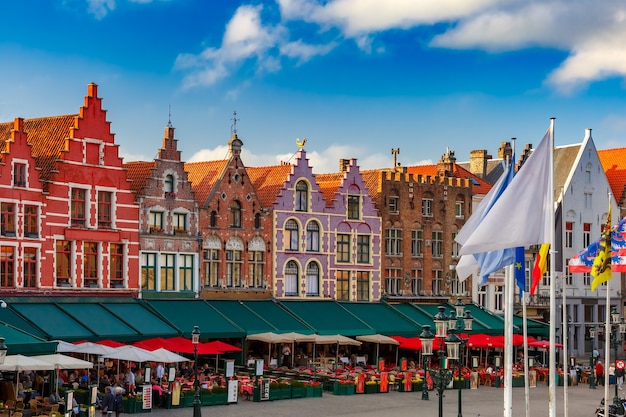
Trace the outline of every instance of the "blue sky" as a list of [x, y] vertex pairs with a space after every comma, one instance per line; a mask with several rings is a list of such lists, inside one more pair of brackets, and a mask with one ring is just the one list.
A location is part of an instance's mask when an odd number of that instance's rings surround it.
[[458, 161], [468, 161], [471, 149], [486, 149], [495, 156], [500, 142], [516, 137], [518, 151], [527, 143], [538, 144], [548, 126], [550, 117], [556, 117], [555, 141], [558, 146], [583, 140], [585, 128], [590, 128], [598, 149], [626, 146], [626, 3], [615, 0], [536, 1], [532, 0], [268, 0], [264, 1], [160, 0], [35, 0], [2, 2], [0, 9], [5, 20], [0, 29], [1, 78], [0, 121], [76, 113], [91, 81], [96, 83], [125, 161], [153, 159], [160, 145], [170, 112], [184, 160], [224, 159], [236, 109], [238, 115], [237, 131], [244, 144], [243, 162], [250, 166], [271, 165], [289, 159], [297, 149], [295, 138], [308, 137], [306, 148], [315, 172], [335, 172], [340, 158], [357, 158], [362, 169], [392, 167], [391, 148], [401, 148], [398, 160], [403, 166], [438, 160], [447, 148], [454, 150]]

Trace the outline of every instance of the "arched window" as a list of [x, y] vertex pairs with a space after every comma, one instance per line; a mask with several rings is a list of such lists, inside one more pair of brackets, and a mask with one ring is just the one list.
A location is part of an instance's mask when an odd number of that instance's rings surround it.
[[231, 227], [241, 227], [241, 205], [237, 200], [233, 200], [231, 203], [230, 208], [230, 223]]
[[296, 199], [295, 204], [295, 211], [301, 211], [305, 212], [308, 211], [308, 185], [305, 181], [301, 180], [296, 185], [295, 190], [296, 196], [295, 194]]
[[306, 296], [319, 296], [320, 267], [316, 262], [312, 262], [307, 266], [306, 275]]
[[307, 251], [319, 252], [319, 248], [320, 228], [318, 222], [312, 221], [307, 224], [306, 239]]
[[291, 219], [286, 222], [285, 227], [285, 232], [287, 240], [286, 245], [287, 250], [294, 251], [298, 251], [299, 231], [298, 223], [295, 220]]
[[292, 260], [287, 263], [285, 270], [285, 296], [298, 296], [298, 280], [299, 270], [298, 266], [296, 262]]
[[168, 193], [173, 193], [174, 191], [174, 179], [173, 175], [169, 174], [165, 176], [164, 184], [165, 192]]
[[217, 225], [217, 214], [215, 210], [212, 210], [210, 214], [210, 227], [216, 227]]

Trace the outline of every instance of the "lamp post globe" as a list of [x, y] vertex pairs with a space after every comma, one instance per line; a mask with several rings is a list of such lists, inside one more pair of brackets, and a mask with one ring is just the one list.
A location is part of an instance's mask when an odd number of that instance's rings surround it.
[[195, 377], [194, 382], [194, 392], [193, 413], [193, 417], [201, 417], [201, 405], [199, 385], [198, 368], [198, 355], [197, 350], [200, 338], [199, 326], [195, 326], [191, 333], [192, 339], [192, 343], [194, 347], [194, 373]]

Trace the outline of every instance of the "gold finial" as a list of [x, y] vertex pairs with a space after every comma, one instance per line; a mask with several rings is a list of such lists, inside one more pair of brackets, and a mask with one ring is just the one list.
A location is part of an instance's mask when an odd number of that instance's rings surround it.
[[392, 148], [390, 153], [394, 155], [394, 168], [398, 166], [397, 161], [397, 156], [400, 152], [400, 148]]
[[306, 137], [301, 140], [298, 138], [296, 138], [296, 143], [299, 148], [303, 148], [306, 142], [307, 142], [307, 138]]

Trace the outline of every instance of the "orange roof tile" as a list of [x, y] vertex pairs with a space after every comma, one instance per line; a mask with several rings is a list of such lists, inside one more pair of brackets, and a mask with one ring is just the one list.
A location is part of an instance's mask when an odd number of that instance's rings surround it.
[[143, 190], [147, 182], [147, 180], [151, 175], [151, 171], [155, 166], [155, 162], [139, 161], [134, 161], [132, 162], [124, 163], [123, 166], [127, 171], [127, 178], [131, 183], [131, 189], [139, 196], [144, 195]]
[[[488, 183], [487, 181], [472, 173], [458, 164], [454, 164], [454, 170], [453, 175], [455, 178], [468, 179], [472, 180], [472, 190], [473, 194], [486, 195], [492, 187], [492, 184]], [[433, 177], [437, 175], [437, 165], [418, 165], [406, 167], [407, 173]]]
[[218, 160], [216, 161], [190, 162], [184, 164], [184, 168], [188, 175], [188, 179], [192, 186], [192, 188], [195, 193], [196, 199], [201, 206], [208, 204], [208, 200], [216, 184], [221, 177], [228, 162], [228, 160]]
[[271, 207], [279, 194], [284, 184], [288, 179], [294, 166], [290, 164], [283, 164], [277, 166], [255, 167], [247, 167], [246, 170], [249, 178], [255, 189], [257, 196], [263, 207]]
[[319, 174], [315, 175], [316, 182], [321, 190], [323, 198], [325, 199], [327, 207], [331, 207], [336, 193], [344, 178], [344, 173], [339, 172], [337, 173], [323, 174]]
[[[61, 152], [65, 147], [66, 138], [70, 138], [70, 129], [75, 126], [75, 121], [78, 117], [78, 114], [71, 115], [57, 116], [28, 119], [24, 119], [24, 130], [27, 134], [27, 142], [32, 145], [31, 153], [35, 159], [37, 168], [40, 168], [40, 180], [44, 182], [48, 181], [52, 172], [56, 167], [56, 162], [60, 157]], [[5, 142], [11, 138], [11, 131], [14, 125], [13, 122], [0, 123], [0, 141]]]
[[615, 149], [598, 150], [598, 156], [605, 172], [610, 186], [616, 200], [621, 207], [626, 200], [626, 148], [613, 148]]

